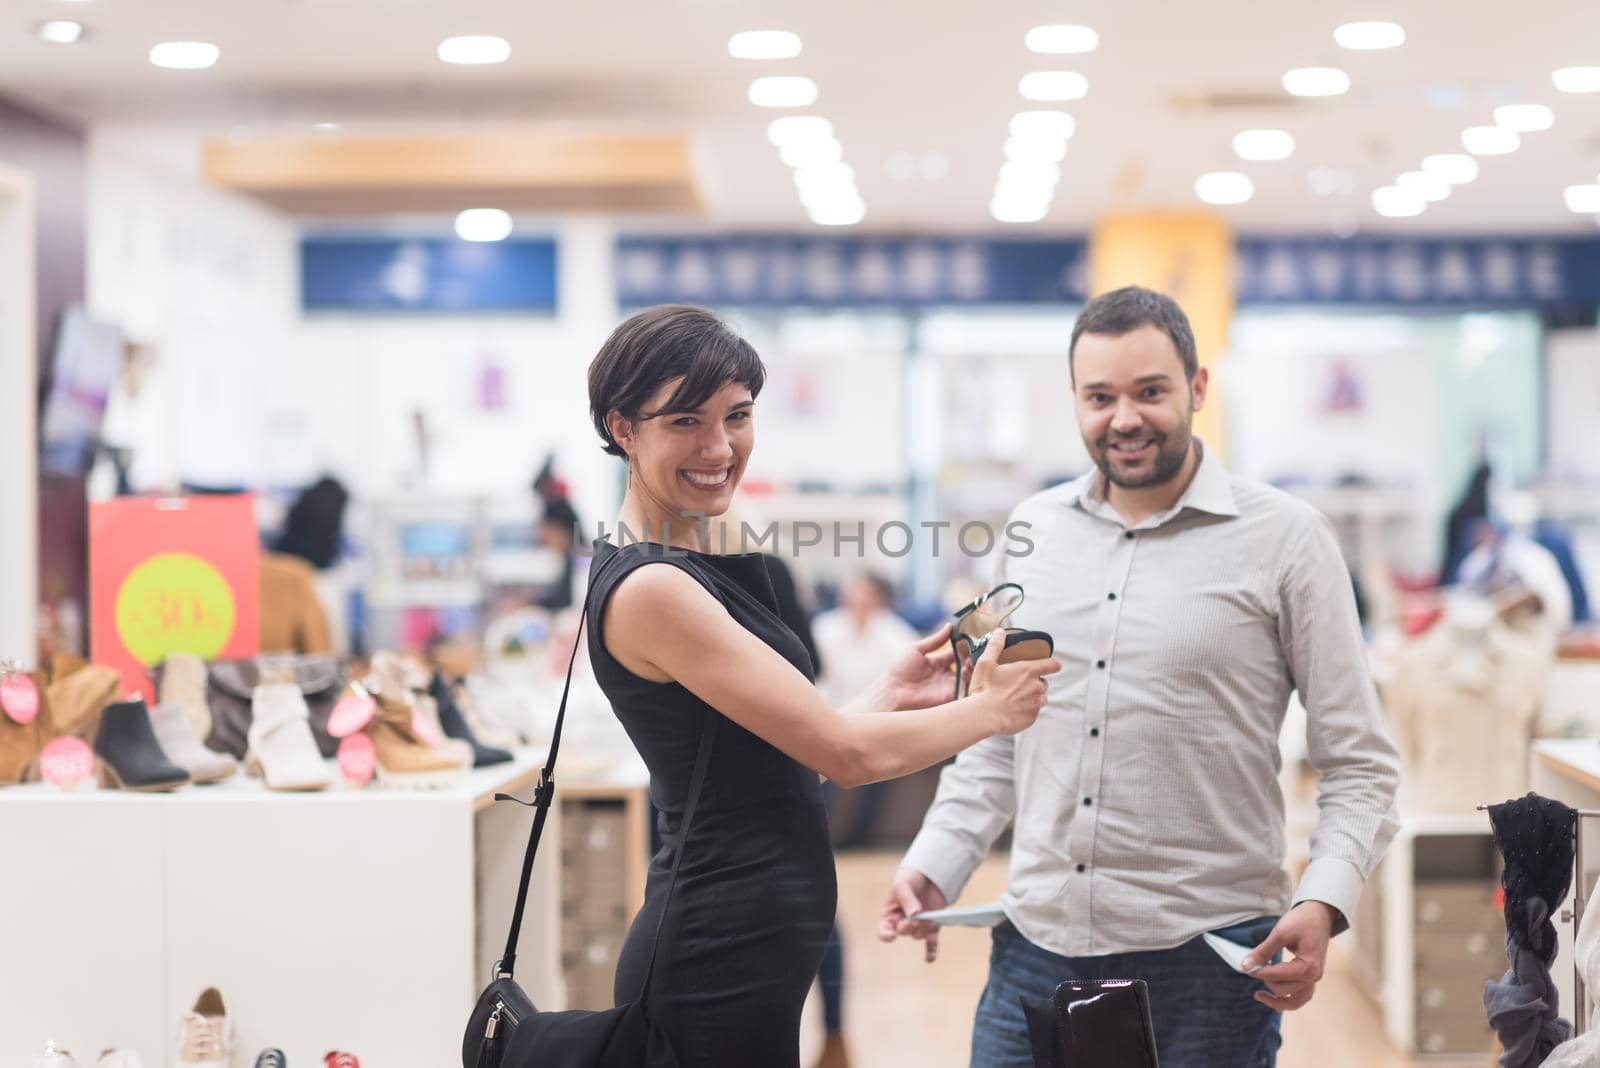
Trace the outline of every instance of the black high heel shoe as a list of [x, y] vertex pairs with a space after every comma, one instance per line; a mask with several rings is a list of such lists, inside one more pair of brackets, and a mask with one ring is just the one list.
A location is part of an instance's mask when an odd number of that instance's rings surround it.
[[953, 618], [951, 644], [955, 659], [956, 699], [964, 696], [970, 688], [971, 669], [983, 654], [993, 633], [1003, 634], [1004, 643], [999, 660], [1003, 663], [1049, 658], [1053, 653], [1053, 640], [1047, 632], [1005, 627], [1005, 622], [1024, 601], [1024, 590], [1017, 583], [1004, 583], [956, 611]]

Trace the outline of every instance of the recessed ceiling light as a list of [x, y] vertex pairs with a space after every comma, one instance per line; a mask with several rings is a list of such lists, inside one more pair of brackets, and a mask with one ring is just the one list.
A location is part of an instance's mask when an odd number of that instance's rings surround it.
[[1080, 73], [1069, 71], [1036, 71], [1024, 75], [1019, 84], [1019, 91], [1025, 99], [1044, 101], [1064, 101], [1080, 99], [1086, 95], [1088, 88], [1087, 79]]
[[1254, 196], [1254, 184], [1247, 174], [1232, 171], [1207, 172], [1198, 177], [1194, 184], [1195, 194], [1205, 203], [1216, 205], [1234, 205], [1246, 203]]
[[313, 125], [316, 130], [327, 132], [336, 131], [341, 128], [340, 124], [336, 122], [318, 122]]
[[443, 62], [461, 65], [487, 65], [505, 62], [511, 54], [511, 47], [505, 39], [497, 36], [455, 36], [441, 41], [437, 49], [437, 56]]
[[1019, 190], [1044, 191], [1047, 196], [1052, 193], [1059, 181], [1061, 171], [1059, 165], [1052, 163], [1036, 163], [1020, 161], [1009, 161], [1001, 166], [997, 183], [997, 187]]
[[1341, 47], [1352, 50], [1379, 50], [1397, 47], [1405, 42], [1407, 36], [1402, 26], [1394, 22], [1375, 21], [1345, 23], [1334, 30], [1335, 40]]
[[780, 146], [810, 140], [829, 140], [834, 138], [833, 127], [829, 120], [820, 116], [803, 116], [783, 116], [774, 120], [768, 125], [768, 138], [775, 145]]
[[1024, 224], [1041, 221], [1048, 213], [1049, 207], [1048, 200], [1004, 197], [998, 195], [991, 200], [990, 210], [993, 217], [1000, 222]]
[[1336, 68], [1324, 67], [1309, 67], [1290, 70], [1283, 75], [1282, 83], [1286, 91], [1295, 96], [1316, 97], [1341, 95], [1349, 90], [1351, 83], [1348, 74]]
[[1496, 126], [1479, 126], [1465, 129], [1460, 136], [1464, 148], [1473, 155], [1482, 156], [1505, 155], [1516, 151], [1520, 144], [1520, 137], [1515, 131]]
[[1426, 201], [1414, 192], [1396, 185], [1380, 187], [1372, 193], [1372, 203], [1374, 208], [1380, 215], [1391, 218], [1403, 218], [1421, 215], [1426, 208]]
[[1441, 201], [1448, 198], [1452, 191], [1452, 186], [1442, 178], [1418, 170], [1400, 174], [1395, 181], [1396, 185], [1413, 193], [1430, 203]]
[[1069, 139], [1075, 134], [1076, 122], [1072, 115], [1062, 111], [1046, 110], [1031, 110], [1017, 113], [1009, 120], [1008, 131], [1012, 135], [1036, 137], [1055, 137], [1065, 141]]
[[1252, 161], [1275, 161], [1289, 158], [1294, 153], [1295, 145], [1293, 137], [1285, 131], [1274, 129], [1256, 129], [1239, 132], [1233, 139], [1232, 144], [1235, 153], [1242, 159]]
[[810, 189], [823, 189], [854, 188], [855, 176], [853, 168], [842, 162], [820, 163], [797, 169], [794, 174], [796, 187], [803, 191]]
[[780, 149], [780, 157], [784, 163], [792, 167], [803, 167], [826, 163], [841, 162], [843, 157], [842, 145], [835, 139], [830, 137], [799, 140], [783, 145]]
[[1004, 152], [1007, 160], [1028, 163], [1056, 163], [1063, 159], [1066, 153], [1066, 145], [1056, 138], [1037, 138], [1014, 135], [1005, 141]]
[[801, 40], [798, 35], [787, 31], [759, 30], [736, 33], [728, 41], [728, 51], [731, 57], [742, 59], [767, 60], [791, 58], [800, 54], [802, 47]]
[[748, 100], [758, 106], [779, 108], [808, 106], [816, 102], [818, 91], [815, 82], [808, 78], [797, 76], [770, 76], [755, 79], [748, 88]]
[[220, 49], [213, 43], [190, 41], [171, 41], [157, 44], [149, 51], [149, 61], [155, 66], [170, 69], [205, 69], [214, 66], [220, 57]]
[[1600, 92], [1600, 66], [1578, 66], [1558, 69], [1553, 72], [1552, 79], [1555, 88], [1565, 93], [1587, 93]]
[[1600, 184], [1569, 185], [1564, 191], [1565, 204], [1571, 212], [1582, 214], [1600, 214]]
[[1553, 110], [1546, 106], [1537, 104], [1520, 104], [1495, 107], [1494, 114], [1495, 125], [1518, 132], [1537, 132], [1547, 130], [1553, 126], [1554, 119]]
[[49, 20], [37, 24], [35, 31], [39, 39], [47, 43], [62, 44], [70, 44], [78, 42], [83, 37], [84, 25], [78, 22], [69, 20]]
[[503, 240], [512, 233], [513, 225], [511, 216], [505, 210], [489, 208], [463, 210], [457, 215], [455, 221], [455, 232], [461, 240], [473, 242], [494, 242]]
[[1479, 165], [1471, 156], [1460, 154], [1438, 154], [1425, 157], [1421, 163], [1421, 170], [1454, 185], [1468, 183], [1475, 180], [1479, 174]]
[[1099, 34], [1090, 27], [1079, 25], [1044, 25], [1031, 28], [1025, 36], [1025, 46], [1033, 52], [1047, 54], [1078, 54], [1092, 52], [1099, 46]]
[[805, 204], [811, 221], [817, 225], [830, 226], [845, 226], [854, 225], [862, 221], [865, 215], [865, 203], [852, 189], [849, 194], [814, 200]]

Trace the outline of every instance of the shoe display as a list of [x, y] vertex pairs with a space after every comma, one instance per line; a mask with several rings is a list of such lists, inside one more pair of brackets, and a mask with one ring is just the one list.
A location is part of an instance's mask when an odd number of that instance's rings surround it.
[[228, 1018], [222, 996], [216, 988], [210, 986], [200, 994], [191, 1010], [181, 1018], [177, 1058], [178, 1068], [226, 1068], [230, 1065], [234, 1039], [231, 1023]]
[[435, 702], [439, 721], [444, 734], [450, 738], [466, 742], [472, 750], [472, 763], [474, 767], [483, 767], [512, 761], [514, 757], [510, 751], [484, 744], [475, 734], [465, 718], [458, 702], [456, 688], [452, 686], [441, 672], [435, 672], [429, 687], [429, 695]]
[[378, 693], [376, 712], [363, 731], [373, 742], [377, 765], [375, 774], [380, 783], [400, 788], [435, 789], [453, 785], [464, 776], [471, 763], [471, 750], [462, 743], [460, 749], [433, 748], [427, 745], [414, 730], [410, 703]]
[[287, 1059], [282, 1050], [275, 1048], [270, 1048], [263, 1051], [257, 1056], [253, 1068], [287, 1068]]
[[325, 789], [334, 780], [320, 753], [309, 724], [309, 711], [299, 687], [290, 681], [259, 684], [253, 692], [251, 725], [248, 730], [246, 768], [250, 774], [261, 776], [268, 789], [294, 791]]
[[184, 769], [169, 760], [158, 741], [142, 697], [133, 700], [113, 703], [103, 710], [92, 748], [99, 759], [99, 773], [101, 786], [138, 791], [171, 791], [190, 782], [190, 776]]
[[32, 1068], [74, 1068], [77, 1062], [70, 1052], [58, 1048], [54, 1041], [47, 1041], [44, 1050], [35, 1056], [32, 1062]]
[[90, 663], [60, 652], [52, 656], [49, 684], [46, 696], [54, 718], [56, 732], [63, 734], [72, 734], [87, 740], [97, 732], [100, 712], [119, 697], [122, 691], [121, 675], [115, 669]]
[[55, 733], [43, 676], [37, 673], [5, 673], [6, 662], [0, 660], [0, 786], [14, 785], [29, 777], [40, 751]]
[[237, 762], [229, 755], [216, 752], [205, 747], [193, 731], [193, 721], [184, 709], [177, 704], [164, 701], [149, 712], [152, 726], [158, 741], [171, 762], [183, 768], [197, 785], [220, 781], [233, 775], [237, 769]]
[[212, 721], [207, 695], [207, 666], [201, 658], [193, 654], [176, 652], [168, 655], [162, 664], [158, 700], [159, 705], [173, 704], [181, 709], [195, 738], [203, 741], [211, 735]]

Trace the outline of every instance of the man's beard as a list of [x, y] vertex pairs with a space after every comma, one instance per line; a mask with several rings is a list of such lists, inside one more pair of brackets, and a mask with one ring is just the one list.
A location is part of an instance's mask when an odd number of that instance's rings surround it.
[[1154, 461], [1143, 474], [1132, 476], [1117, 474], [1112, 463], [1111, 437], [1101, 438], [1093, 454], [1094, 461], [1108, 482], [1123, 489], [1140, 490], [1165, 484], [1178, 476], [1190, 451], [1192, 438], [1187, 420], [1176, 436], [1170, 439], [1164, 435], [1156, 435], [1153, 439], [1156, 449]]

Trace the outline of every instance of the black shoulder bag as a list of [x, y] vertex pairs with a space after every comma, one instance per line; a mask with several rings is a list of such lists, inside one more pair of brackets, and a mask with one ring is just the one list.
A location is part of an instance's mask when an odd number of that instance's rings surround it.
[[[718, 716], [708, 715], [701, 737], [668, 884], [644, 981], [636, 999], [608, 1010], [541, 1012], [513, 978], [516, 949], [536, 852], [554, 794], [553, 777], [573, 667], [587, 615], [587, 592], [548, 755], [531, 805], [535, 811], [505, 953], [495, 967], [494, 978], [478, 998], [468, 1022], [463, 1043], [463, 1068], [528, 1068], [550, 1066], [565, 1068], [678, 1068], [679, 1062], [666, 1036], [649, 1019], [646, 1006], [658, 946], [708, 768]], [[496, 794], [496, 799], [526, 804], [507, 794]]]

